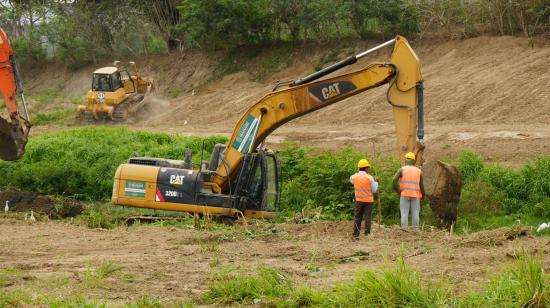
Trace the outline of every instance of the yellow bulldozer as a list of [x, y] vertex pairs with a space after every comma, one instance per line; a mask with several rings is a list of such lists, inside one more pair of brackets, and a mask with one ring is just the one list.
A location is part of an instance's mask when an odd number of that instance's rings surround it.
[[146, 102], [145, 97], [155, 90], [155, 84], [153, 79], [143, 77], [140, 73], [134, 61], [128, 63], [132, 70], [130, 74], [129, 69], [120, 65], [120, 61], [115, 61], [112, 66], [100, 68], [94, 71], [92, 81], [92, 89], [86, 95], [84, 104], [78, 106], [77, 113], [77, 118], [82, 121], [91, 122], [102, 120], [123, 121], [143, 107]]

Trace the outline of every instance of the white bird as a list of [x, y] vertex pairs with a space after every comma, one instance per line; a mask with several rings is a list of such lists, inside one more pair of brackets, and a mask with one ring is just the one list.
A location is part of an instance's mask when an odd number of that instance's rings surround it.
[[196, 92], [195, 93], [195, 89], [193, 89], [191, 95], [194, 96]]
[[543, 223], [538, 227], [537, 232], [539, 233], [545, 229], [548, 228], [550, 228], [550, 222], [548, 223]]
[[31, 210], [30, 218], [28, 219], [32, 222], [35, 222], [36, 220], [35, 216], [33, 214], [33, 210]]
[[5, 206], [4, 211], [6, 214], [9, 210], [9, 201], [7, 200], [5, 202]]

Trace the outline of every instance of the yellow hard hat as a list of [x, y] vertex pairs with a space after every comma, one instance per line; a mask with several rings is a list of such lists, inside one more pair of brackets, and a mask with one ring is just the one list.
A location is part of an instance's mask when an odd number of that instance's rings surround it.
[[414, 153], [410, 152], [406, 154], [405, 157], [407, 159], [416, 160], [415, 155]]
[[361, 159], [358, 163], [358, 168], [370, 167], [370, 163], [365, 159]]

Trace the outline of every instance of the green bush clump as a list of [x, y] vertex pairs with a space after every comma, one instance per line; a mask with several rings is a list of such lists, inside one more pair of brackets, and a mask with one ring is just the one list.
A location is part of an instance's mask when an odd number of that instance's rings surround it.
[[474, 212], [472, 207], [485, 211], [490, 208], [497, 211], [502, 210], [507, 214], [518, 213], [532, 213], [546, 214], [546, 218], [550, 212], [550, 177], [550, 156], [540, 156], [536, 158], [517, 170], [495, 163], [487, 165], [479, 154], [468, 152], [463, 152], [458, 156], [457, 163], [464, 180], [461, 208]]
[[464, 299], [460, 306], [467, 307], [477, 307], [481, 306], [494, 307], [545, 307], [550, 304], [550, 291], [548, 287], [550, 280], [550, 276], [544, 273], [541, 261], [532, 257], [523, 251], [515, 256], [518, 260], [502, 272], [492, 276], [486, 285], [484, 292], [471, 294]]
[[84, 200], [106, 200], [111, 196], [114, 174], [118, 165], [125, 162], [136, 152], [140, 155], [173, 159], [183, 159], [185, 149], [189, 148], [193, 150], [195, 163], [200, 159], [201, 148], [204, 142], [204, 159], [208, 159], [214, 144], [227, 142], [225, 137], [214, 136], [205, 138], [173, 136], [167, 134], [133, 131], [123, 128], [95, 127], [75, 129], [32, 137], [27, 145], [26, 152], [22, 159], [16, 162], [0, 161], [0, 172], [4, 175], [0, 180], [0, 187], [14, 186], [22, 190], [40, 192], [45, 194], [66, 196]]
[[398, 202], [398, 196], [393, 192], [392, 179], [394, 174], [400, 166], [399, 161], [393, 157], [373, 158], [351, 148], [347, 148], [334, 152], [325, 151], [316, 153], [310, 148], [290, 144], [285, 146], [278, 154], [282, 162], [283, 192], [282, 191], [281, 210], [285, 214], [299, 211], [306, 207], [323, 208], [324, 218], [350, 218], [353, 212], [354, 194], [353, 186], [349, 181], [350, 176], [357, 171], [356, 165], [360, 158], [368, 158], [371, 163], [371, 174], [378, 174], [380, 181], [380, 196], [383, 201], [382, 214], [386, 217], [395, 217], [399, 213]]
[[214, 274], [208, 287], [208, 292], [204, 295], [203, 300], [208, 303], [222, 303], [226, 304], [242, 302], [250, 302], [261, 299], [264, 301], [274, 301], [289, 294], [292, 288], [292, 282], [283, 274], [273, 269], [267, 268], [259, 269], [257, 275], [244, 275], [239, 272], [235, 272], [234, 269], [229, 268]]

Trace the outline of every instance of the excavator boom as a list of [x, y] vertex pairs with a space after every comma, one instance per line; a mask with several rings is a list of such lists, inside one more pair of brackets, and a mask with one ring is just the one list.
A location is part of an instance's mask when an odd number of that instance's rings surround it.
[[[271, 132], [291, 120], [358, 94], [369, 89], [390, 83], [387, 95], [389, 101], [393, 108], [399, 152], [403, 154], [407, 152], [422, 153], [424, 132], [422, 119], [423, 101], [423, 91], [420, 61], [404, 37], [398, 36], [396, 38], [360, 54], [351, 57], [327, 68], [290, 84], [288, 88], [267, 94], [255, 104], [248, 109], [237, 123], [223, 156], [224, 163], [219, 165], [214, 182], [222, 191], [228, 187], [228, 183], [235, 178], [244, 155], [256, 149]], [[372, 64], [361, 70], [320, 81], [314, 81], [345, 66], [353, 64], [360, 58], [390, 44], [394, 44], [390, 63]]]

